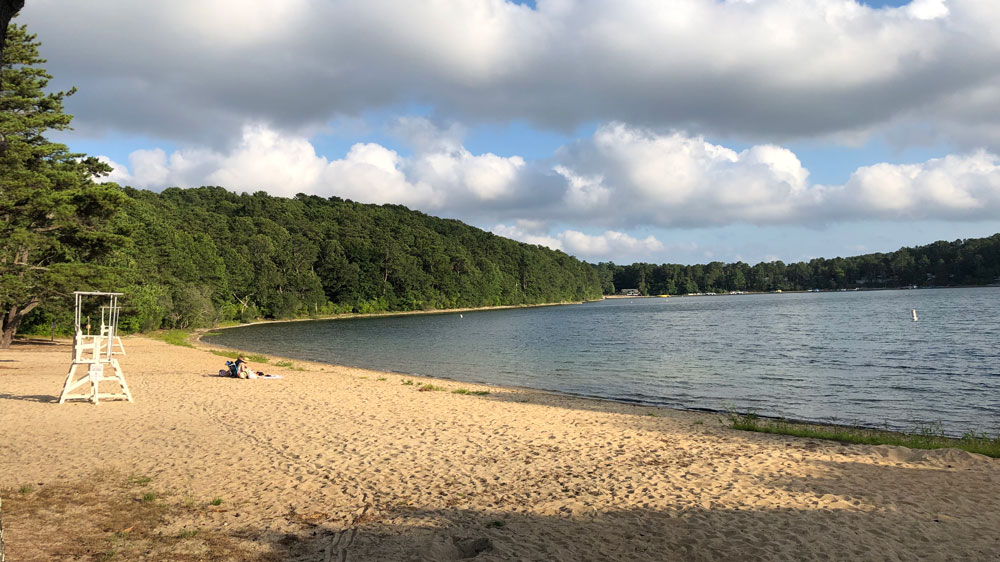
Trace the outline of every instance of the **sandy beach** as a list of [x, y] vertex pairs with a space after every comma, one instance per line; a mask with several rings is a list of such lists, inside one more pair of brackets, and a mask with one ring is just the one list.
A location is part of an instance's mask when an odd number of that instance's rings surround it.
[[[204, 544], [209, 536], [230, 540], [229, 560], [534, 560], [543, 561], [618, 560], [653, 561], [766, 560], [1000, 560], [1000, 461], [956, 450], [920, 451], [885, 446], [871, 447], [741, 432], [724, 427], [720, 416], [586, 400], [526, 390], [487, 387], [295, 361], [296, 368], [251, 364], [284, 377], [279, 380], [236, 380], [215, 376], [226, 360], [209, 352], [132, 336], [120, 361], [136, 402], [56, 403], [70, 360], [70, 342], [19, 343], [0, 353], [0, 481], [9, 561], [70, 559], [61, 529], [67, 512], [18, 510], [22, 498], [54, 487], [79, 486], [117, 473], [141, 484], [131, 494], [154, 490], [157, 503], [179, 506], [155, 531], [172, 538], [171, 547], [113, 559], [187, 560], [220, 559]], [[120, 537], [136, 532], [125, 528], [92, 531]], [[489, 394], [455, 394], [457, 388]], [[101, 559], [96, 553], [75, 559]]]

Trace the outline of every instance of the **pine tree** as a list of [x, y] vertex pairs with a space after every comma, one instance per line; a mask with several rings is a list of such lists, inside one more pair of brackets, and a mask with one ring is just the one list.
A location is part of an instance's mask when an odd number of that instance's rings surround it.
[[91, 179], [108, 173], [111, 168], [94, 158], [69, 152], [65, 145], [51, 142], [44, 136], [48, 130], [68, 130], [72, 116], [63, 112], [63, 99], [76, 91], [45, 93], [51, 75], [37, 65], [46, 62], [39, 57], [38, 44], [25, 26], [9, 25], [0, 69], [0, 235], [0, 349], [8, 347], [24, 317], [45, 300], [60, 295], [64, 295], [93, 281], [100, 269], [94, 264], [122, 238], [109, 230], [109, 220], [126, 199], [116, 184], [97, 184]]

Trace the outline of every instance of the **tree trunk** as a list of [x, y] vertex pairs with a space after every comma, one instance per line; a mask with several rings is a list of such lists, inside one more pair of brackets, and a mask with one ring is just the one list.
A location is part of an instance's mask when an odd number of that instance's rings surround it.
[[3, 47], [6, 39], [7, 28], [11, 20], [25, 4], [24, 0], [0, 0], [0, 27], [0, 54], [0, 58], [2, 58]]
[[12, 305], [10, 309], [4, 313], [0, 327], [0, 349], [5, 349], [9, 348], [23, 318], [31, 311], [40, 304], [40, 300], [32, 298], [27, 304], [22, 306], [16, 305]]

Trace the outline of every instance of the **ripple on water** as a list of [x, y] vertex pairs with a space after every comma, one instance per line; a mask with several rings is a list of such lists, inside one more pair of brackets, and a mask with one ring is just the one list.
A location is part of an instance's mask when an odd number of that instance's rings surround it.
[[[712, 410], [753, 409], [764, 415], [819, 421], [843, 421], [908, 430], [915, 425], [939, 423], [944, 430], [955, 435], [971, 429], [1000, 433], [1000, 327], [993, 325], [1000, 312], [1000, 288], [971, 289], [766, 295], [705, 298], [638, 299], [633, 302], [607, 301], [573, 306], [464, 313], [462, 321], [452, 314], [259, 325], [223, 331], [206, 339], [215, 343], [293, 357], [402, 373], [418, 373], [464, 381], [529, 387], [623, 401]], [[908, 316], [911, 308], [925, 311], [917, 324]]]

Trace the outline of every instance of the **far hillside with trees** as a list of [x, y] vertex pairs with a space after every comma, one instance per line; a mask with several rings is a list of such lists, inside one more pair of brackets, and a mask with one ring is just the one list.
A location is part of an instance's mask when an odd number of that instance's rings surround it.
[[721, 262], [693, 265], [634, 263], [626, 267], [604, 262], [596, 265], [604, 294], [612, 294], [621, 289], [634, 288], [644, 295], [733, 292], [738, 291], [758, 292], [800, 290], [875, 289], [909, 287], [946, 287], [1000, 284], [1000, 233], [985, 238], [943, 241], [888, 253], [876, 253], [844, 258], [817, 258], [809, 261], [786, 264], [781, 261], [762, 262], [752, 266], [742, 262], [725, 264]]

